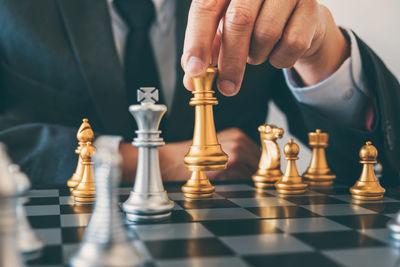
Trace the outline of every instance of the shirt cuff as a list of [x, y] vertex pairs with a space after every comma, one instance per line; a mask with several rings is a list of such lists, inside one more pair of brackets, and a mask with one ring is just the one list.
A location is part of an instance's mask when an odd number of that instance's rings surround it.
[[293, 73], [291, 69], [283, 69], [284, 77], [289, 88], [298, 102], [309, 105], [328, 118], [340, 122], [348, 127], [357, 128], [365, 128], [365, 109], [368, 102], [368, 92], [366, 87], [362, 69], [361, 58], [359, 48], [354, 34], [349, 30], [342, 28], [343, 33], [348, 37], [351, 47], [351, 56], [345, 60], [338, 70], [325, 80], [317, 84], [304, 87], [296, 83]]

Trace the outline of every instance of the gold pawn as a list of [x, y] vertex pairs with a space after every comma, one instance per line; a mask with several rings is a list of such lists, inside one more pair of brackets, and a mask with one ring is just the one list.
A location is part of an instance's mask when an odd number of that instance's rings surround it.
[[311, 132], [308, 134], [309, 140], [309, 144], [312, 149], [312, 156], [311, 161], [309, 166], [303, 175], [305, 182], [312, 186], [321, 187], [333, 185], [333, 181], [336, 177], [336, 175], [332, 173], [327, 163], [325, 152], [326, 147], [328, 147], [329, 133], [323, 133], [319, 128], [315, 132]]
[[280, 179], [282, 175], [281, 168], [281, 160], [279, 147], [276, 140], [282, 138], [284, 131], [283, 129], [279, 128], [274, 125], [265, 124], [258, 127], [258, 130], [260, 134], [261, 143], [262, 147], [262, 151], [257, 172], [252, 176], [252, 180], [257, 188], [265, 188], [274, 187], [274, 184]]
[[88, 121], [88, 119], [84, 118], [82, 123], [78, 131], [76, 136], [79, 144], [75, 151], [76, 154], [78, 154], [78, 163], [75, 171], [70, 179], [68, 180], [67, 185], [70, 189], [71, 192], [77, 185], [78, 185], [82, 178], [83, 172], [83, 168], [82, 161], [80, 155], [81, 150], [84, 144], [88, 142], [93, 142], [94, 137], [94, 133]]
[[194, 129], [193, 142], [188, 152], [184, 158], [184, 162], [192, 174], [186, 184], [181, 187], [185, 197], [192, 198], [204, 198], [211, 197], [215, 189], [206, 176], [205, 171], [221, 170], [226, 168], [228, 157], [223, 151], [217, 139], [214, 121], [212, 106], [218, 104], [217, 100], [213, 95], [212, 86], [218, 72], [218, 68], [208, 68], [204, 76], [191, 79], [195, 89], [189, 104], [195, 107], [195, 124]]
[[90, 141], [88, 142], [82, 147], [80, 155], [82, 161], [83, 169], [83, 173], [81, 182], [78, 185], [72, 192], [75, 201], [82, 203], [89, 203], [94, 202], [95, 198], [95, 190], [94, 171], [92, 158], [95, 152], [95, 148]]
[[386, 190], [380, 186], [379, 182], [375, 176], [373, 165], [377, 163], [376, 159], [378, 155], [377, 149], [373, 146], [371, 142], [367, 142], [361, 149], [359, 153], [360, 158], [360, 162], [363, 166], [362, 172], [360, 177], [353, 187], [349, 188], [353, 198], [357, 200], [381, 200]]
[[302, 181], [302, 178], [297, 171], [296, 162], [300, 150], [298, 145], [291, 138], [290, 142], [285, 145], [284, 148], [285, 159], [287, 160], [287, 164], [286, 169], [284, 174], [279, 181], [274, 184], [278, 193], [285, 194], [300, 194], [304, 193], [308, 185]]

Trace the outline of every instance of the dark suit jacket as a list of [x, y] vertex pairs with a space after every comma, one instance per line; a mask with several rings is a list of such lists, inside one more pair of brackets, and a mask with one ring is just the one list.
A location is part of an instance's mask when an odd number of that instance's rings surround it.
[[[111, 134], [122, 135], [129, 141], [134, 135], [134, 129], [130, 123], [123, 75], [114, 44], [106, 0], [0, 0], [0, 141], [5, 142], [14, 161], [20, 164], [35, 183], [64, 183], [71, 176], [78, 158], [73, 151], [77, 144], [75, 134], [83, 116], [88, 118], [97, 134]], [[394, 184], [399, 182], [400, 166], [400, 120], [395, 117], [399, 115], [400, 85], [380, 60], [362, 41], [358, 40], [362, 57], [363, 66], [373, 97], [376, 114], [375, 126], [372, 133], [340, 126], [340, 117], [335, 120], [321, 116], [309, 107], [296, 102], [283, 80], [282, 72], [266, 64], [258, 66], [248, 66], [241, 91], [237, 96], [228, 98], [218, 94], [219, 105], [215, 106], [215, 122], [217, 130], [233, 127], [240, 128], [258, 142], [257, 126], [265, 122], [269, 100], [273, 100], [287, 115], [291, 132], [307, 143], [307, 132], [319, 128], [331, 134], [331, 144], [327, 151], [327, 158], [332, 169], [338, 174], [338, 178], [352, 184], [359, 176], [360, 168], [358, 151], [366, 140], [372, 140], [380, 152], [380, 160], [384, 168], [383, 184]], [[192, 139], [194, 111], [188, 104], [191, 94], [178, 82], [174, 97], [174, 103], [162, 125], [163, 136], [168, 142]], [[190, 1], [180, 1], [177, 10], [177, 56], [181, 55], [187, 16]], [[183, 72], [177, 63], [177, 82], [182, 80]]]

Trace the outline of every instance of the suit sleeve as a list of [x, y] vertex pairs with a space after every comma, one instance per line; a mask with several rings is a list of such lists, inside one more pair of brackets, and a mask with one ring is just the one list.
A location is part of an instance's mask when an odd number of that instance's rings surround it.
[[347, 127], [340, 123], [342, 118], [332, 119], [324, 116], [314, 108], [306, 104], [298, 103], [287, 86], [282, 73], [278, 73], [276, 88], [273, 98], [278, 107], [286, 114], [291, 132], [303, 142], [307, 144], [307, 132], [319, 129], [330, 133], [330, 146], [326, 149], [328, 163], [337, 175], [339, 181], [351, 185], [360, 177], [361, 165], [359, 161], [359, 151], [366, 141], [372, 141], [379, 151], [378, 161], [383, 165], [383, 176], [380, 182], [384, 186], [391, 186], [400, 184], [400, 167], [398, 163], [400, 159], [400, 141], [395, 137], [400, 136], [400, 120], [396, 119], [396, 114], [400, 114], [400, 86], [397, 80], [375, 53], [361, 40], [356, 37], [360, 52], [363, 70], [365, 74], [367, 85], [371, 92], [370, 104], [374, 109], [374, 123], [370, 131]]

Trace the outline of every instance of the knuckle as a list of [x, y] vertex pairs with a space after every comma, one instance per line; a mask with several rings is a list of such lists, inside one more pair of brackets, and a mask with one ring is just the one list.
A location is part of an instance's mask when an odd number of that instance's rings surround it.
[[286, 61], [279, 59], [278, 59], [275, 57], [271, 57], [269, 61], [272, 66], [278, 69], [289, 68], [293, 67], [293, 66], [295, 62], [287, 60]]
[[199, 12], [208, 13], [212, 12], [216, 12], [218, 5], [218, 0], [193, 0], [192, 3], [192, 7], [196, 9]]
[[300, 34], [292, 34], [285, 38], [284, 43], [287, 48], [287, 53], [294, 55], [301, 53], [305, 51], [309, 48], [309, 42]]
[[256, 42], [259, 43], [264, 44], [269, 42], [272, 43], [276, 43], [280, 40], [281, 36], [281, 32], [272, 28], [267, 29], [259, 30], [258, 30], [254, 32], [254, 37]]
[[253, 24], [253, 17], [249, 9], [242, 7], [234, 7], [229, 9], [228, 9], [225, 15], [225, 26], [229, 29], [235, 31], [242, 31], [246, 29]]

